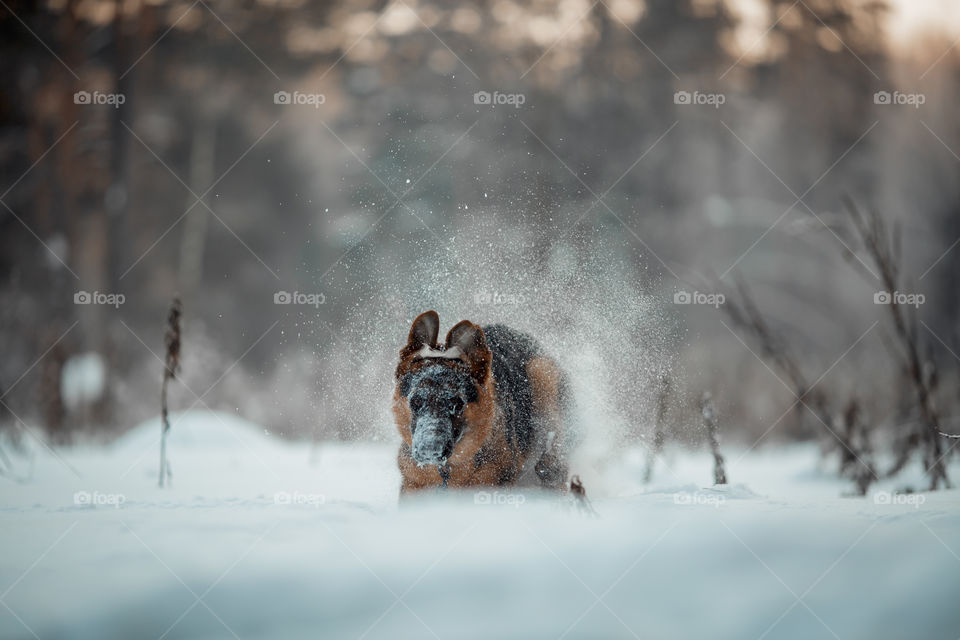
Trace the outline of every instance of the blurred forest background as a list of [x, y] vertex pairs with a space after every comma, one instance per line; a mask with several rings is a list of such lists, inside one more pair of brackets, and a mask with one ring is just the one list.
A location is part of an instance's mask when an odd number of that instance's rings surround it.
[[[546, 335], [549, 347], [578, 353], [572, 367], [597, 368], [623, 435], [699, 439], [698, 397], [712, 392], [725, 437], [744, 441], [825, 438], [864, 458], [877, 441], [923, 440], [929, 402], [943, 431], [960, 432], [958, 396], [960, 225], [960, 32], [951, 3], [836, 0], [480, 0], [471, 2], [248, 0], [53, 0], [43, 3], [3, 0], [0, 4], [0, 409], [6, 429], [61, 443], [112, 436], [158, 413], [165, 313], [176, 293], [184, 302], [183, 386], [173, 386], [172, 409], [207, 407], [235, 412], [289, 437], [325, 438], [385, 437], [392, 368], [411, 318], [429, 307], [439, 308], [444, 328], [466, 316], [478, 322], [505, 320]], [[881, 270], [851, 229], [845, 198], [886, 223], [901, 292], [924, 294], [920, 307], [901, 306], [906, 331], [873, 295], [886, 289]], [[674, 304], [677, 292], [727, 293], [725, 304]], [[804, 417], [802, 398], [812, 385], [821, 391], [823, 413]], [[901, 34], [910, 12], [925, 12], [925, 28]], [[103, 294], [86, 305], [81, 292]]]

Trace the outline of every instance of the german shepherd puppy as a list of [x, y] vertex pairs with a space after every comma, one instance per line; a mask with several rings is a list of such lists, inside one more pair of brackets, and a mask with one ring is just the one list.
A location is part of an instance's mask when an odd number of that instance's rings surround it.
[[448, 331], [444, 344], [438, 344], [439, 315], [433, 310], [421, 314], [413, 321], [405, 347], [400, 350], [392, 409], [402, 441], [397, 460], [402, 477], [401, 495], [426, 488], [441, 486], [464, 487], [490, 486], [520, 483], [565, 490], [567, 474], [565, 419], [567, 414], [567, 384], [563, 373], [555, 361], [545, 355], [533, 338], [501, 325], [481, 327], [464, 319]]

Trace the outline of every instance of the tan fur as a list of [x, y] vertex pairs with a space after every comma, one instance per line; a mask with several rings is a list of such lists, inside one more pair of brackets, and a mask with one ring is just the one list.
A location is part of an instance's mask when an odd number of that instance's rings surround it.
[[562, 375], [558, 366], [550, 357], [538, 356], [528, 362], [526, 368], [533, 392], [533, 409], [535, 413], [546, 416], [554, 415], [559, 418], [561, 410], [560, 403], [560, 383]]
[[412, 413], [411, 413], [407, 399], [402, 396], [398, 388], [394, 391], [391, 407], [397, 429], [406, 445], [410, 445], [412, 441], [411, 428]]
[[[549, 447], [544, 451], [537, 463], [535, 469], [546, 485], [566, 489], [566, 478], [568, 474], [566, 455], [566, 435], [562, 416], [561, 395], [561, 387], [562, 373], [557, 363], [548, 357], [539, 356], [530, 360], [526, 366], [527, 374], [532, 386], [533, 415], [539, 432], [543, 434], [554, 433]], [[552, 480], [545, 480], [548, 475]]]

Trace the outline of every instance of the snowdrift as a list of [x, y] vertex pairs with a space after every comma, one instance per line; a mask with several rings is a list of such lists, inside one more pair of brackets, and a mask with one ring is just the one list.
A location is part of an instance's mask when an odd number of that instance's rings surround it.
[[0, 611], [0, 637], [7, 638], [420, 638], [845, 638], [958, 637], [960, 613], [954, 603], [960, 590], [960, 491], [896, 496], [888, 486], [869, 498], [842, 498], [845, 486], [817, 467], [817, 451], [800, 447], [730, 457], [731, 487], [709, 487], [709, 456], [675, 452], [660, 463], [655, 484], [641, 485], [643, 452], [622, 451], [599, 468], [582, 471], [599, 517], [586, 517], [564, 499], [503, 491], [429, 495], [398, 508], [393, 444], [290, 444], [235, 416], [197, 412], [175, 416], [170, 446], [174, 477], [172, 489], [156, 489], [158, 419], [143, 424], [109, 447], [59, 451], [62, 461], [40, 450], [28, 481], [0, 483], [0, 572], [4, 577]]

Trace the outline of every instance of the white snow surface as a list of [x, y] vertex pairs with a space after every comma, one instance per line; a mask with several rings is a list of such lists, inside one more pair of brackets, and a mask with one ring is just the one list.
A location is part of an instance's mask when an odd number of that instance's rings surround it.
[[432, 493], [397, 507], [396, 443], [326, 444], [288, 443], [233, 415], [195, 412], [175, 417], [170, 443], [173, 487], [157, 488], [159, 419], [144, 423], [110, 446], [47, 450], [34, 446], [31, 464], [18, 458], [19, 482], [0, 477], [0, 638], [85, 639], [284, 638], [712, 638], [895, 639], [960, 637], [960, 490], [897, 496], [887, 492], [906, 483], [923, 486], [919, 468], [865, 498], [843, 497], [849, 487], [820, 464], [814, 446], [727, 451], [730, 487], [710, 487], [712, 463], [708, 454], [673, 451], [658, 463], [653, 483], [643, 485], [644, 450], [622, 447], [577, 466], [598, 516], [583, 515], [568, 498], [508, 491]]

